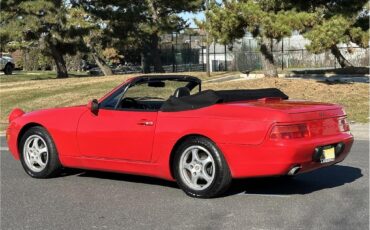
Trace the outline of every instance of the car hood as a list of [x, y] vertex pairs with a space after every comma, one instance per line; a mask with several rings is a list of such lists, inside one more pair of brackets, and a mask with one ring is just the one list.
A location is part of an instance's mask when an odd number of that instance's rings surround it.
[[87, 110], [87, 107], [84, 105], [78, 105], [80, 106], [75, 106], [59, 108], [52, 108], [36, 110], [28, 112], [23, 113], [23, 114], [15, 119], [16, 120], [20, 119], [21, 120], [28, 122], [36, 122], [43, 123], [44, 119], [45, 121], [52, 120], [58, 120], [63, 119], [67, 117], [79, 117], [81, 113]]

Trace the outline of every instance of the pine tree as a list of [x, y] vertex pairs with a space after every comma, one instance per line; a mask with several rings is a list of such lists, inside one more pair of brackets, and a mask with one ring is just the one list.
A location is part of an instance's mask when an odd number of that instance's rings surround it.
[[338, 44], [347, 44], [354, 43], [363, 48], [369, 47], [369, 6], [367, 0], [329, 0], [325, 1], [319, 0], [312, 0], [310, 1], [306, 1], [296, 7], [302, 10], [313, 12], [315, 11], [320, 12], [320, 17], [313, 27], [303, 35], [312, 42], [307, 47], [308, 50], [316, 53], [321, 53], [329, 49], [342, 67], [348, 67], [353, 65], [346, 60], [338, 48]]
[[144, 72], [150, 72], [150, 65], [154, 65], [154, 72], [163, 72], [159, 48], [160, 35], [166, 33], [171, 33], [185, 28], [187, 24], [178, 14], [182, 12], [194, 12], [200, 10], [203, 4], [203, 0], [142, 0], [144, 1], [122, 0], [109, 1], [103, 0], [90, 1], [88, 0], [76, 0], [75, 3], [83, 6], [86, 11], [103, 21], [107, 29], [106, 33], [114, 40], [116, 48], [120, 50], [125, 49], [135, 49], [141, 53]]
[[223, 2], [222, 4], [212, 3], [209, 11], [206, 15], [209, 23], [206, 26], [212, 38], [221, 43], [226, 44], [234, 42], [234, 40], [242, 38], [248, 32], [252, 34], [259, 42], [262, 61], [265, 77], [277, 77], [277, 70], [272, 51], [273, 39], [280, 40], [284, 37], [291, 36], [293, 31], [298, 31], [302, 32], [314, 24], [318, 16], [316, 12], [298, 12], [294, 9], [294, 5], [288, 1], [270, 0], [248, 0], [240, 1], [232, 0]]
[[2, 25], [8, 28], [12, 28], [12, 40], [29, 41], [37, 42], [44, 54], [53, 58], [57, 69], [57, 78], [63, 78], [68, 77], [68, 74], [66, 64], [63, 55], [68, 54], [74, 54], [84, 46], [82, 35], [87, 33], [89, 29], [82, 27], [79, 23], [75, 23], [71, 18], [69, 1], [57, 0], [53, 1], [43, 0], [30, 0], [26, 1], [10, 0], [11, 1], [2, 2]]

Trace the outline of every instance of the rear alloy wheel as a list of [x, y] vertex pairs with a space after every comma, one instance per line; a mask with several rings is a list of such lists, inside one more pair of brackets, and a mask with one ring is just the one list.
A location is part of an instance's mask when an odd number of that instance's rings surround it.
[[187, 195], [194, 197], [207, 198], [218, 196], [226, 190], [230, 184], [231, 180], [231, 175], [227, 164], [222, 154], [213, 142], [203, 137], [192, 137], [181, 144], [175, 153], [174, 162], [174, 175], [179, 185]]
[[21, 139], [19, 148], [21, 152], [21, 156], [20, 159], [23, 167], [27, 174], [28, 174], [32, 177], [39, 178], [46, 178], [54, 176], [59, 172], [62, 166], [61, 166], [55, 146], [50, 136], [46, 130], [41, 127], [37, 126], [31, 128], [25, 132]]
[[7, 75], [12, 75], [13, 69], [13, 68], [11, 64], [7, 64], [4, 69], [4, 74]]
[[181, 177], [187, 186], [195, 190], [201, 190], [205, 189], [210, 186], [214, 179], [215, 175], [215, 164], [214, 160], [212, 156], [208, 150], [201, 146], [191, 146], [185, 150], [181, 157], [180, 162], [180, 171]]

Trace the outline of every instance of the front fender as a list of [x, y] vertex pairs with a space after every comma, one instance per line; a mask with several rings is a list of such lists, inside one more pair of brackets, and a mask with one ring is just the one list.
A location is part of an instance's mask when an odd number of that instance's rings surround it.
[[41, 110], [23, 114], [20, 116], [13, 119], [7, 129], [7, 140], [9, 148], [15, 159], [19, 159], [19, 153], [18, 144], [22, 135], [29, 127], [36, 126], [41, 126], [47, 130], [51, 136], [56, 146], [61, 161], [63, 164], [63, 157], [68, 156], [79, 156], [79, 152], [76, 137], [76, 131], [78, 122], [81, 115], [88, 108], [80, 106], [81, 107], [74, 107], [55, 109]]

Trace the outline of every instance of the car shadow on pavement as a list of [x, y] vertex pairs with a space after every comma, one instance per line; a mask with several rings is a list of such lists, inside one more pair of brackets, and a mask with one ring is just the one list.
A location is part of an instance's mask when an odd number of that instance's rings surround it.
[[176, 183], [171, 181], [167, 181], [162, 179], [155, 178], [143, 176], [134, 175], [117, 173], [108, 172], [96, 171], [82, 171], [82, 172], [78, 174], [78, 176], [83, 177], [90, 177], [102, 179], [115, 180], [129, 182], [136, 183], [140, 183], [147, 184], [164, 186], [172, 188], [177, 188], [179, 189]]
[[63, 168], [60, 174], [55, 177], [59, 177], [57, 178], [61, 177], [66, 177], [80, 174], [84, 172], [82, 169], [67, 168]]
[[[342, 186], [342, 185], [353, 182], [363, 176], [361, 169], [349, 166], [335, 165], [330, 167], [324, 168], [311, 172], [297, 175], [294, 177], [270, 177], [252, 178], [233, 180], [231, 187], [221, 197], [232, 196], [238, 194], [253, 195], [284, 195], [307, 194], [321, 190]], [[82, 177], [87, 177], [136, 183], [164, 186], [169, 188], [180, 189], [175, 182], [150, 177], [116, 173], [74, 169], [65, 169], [62, 176], [75, 175]]]
[[308, 194], [317, 191], [344, 185], [344, 184], [353, 182], [363, 176], [361, 169], [348, 166], [335, 165], [330, 167], [324, 168], [311, 172], [297, 175], [294, 177], [280, 177], [258, 178], [254, 178], [234, 180], [230, 188], [224, 196], [228, 196], [236, 194], [247, 194], [270, 195], [290, 195], [301, 194], [299, 195]]

